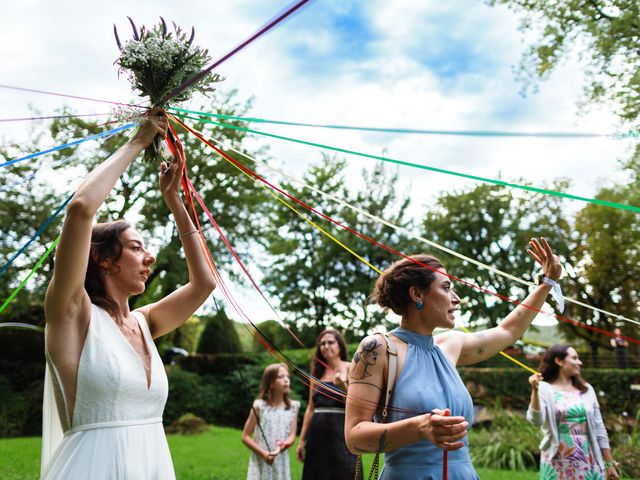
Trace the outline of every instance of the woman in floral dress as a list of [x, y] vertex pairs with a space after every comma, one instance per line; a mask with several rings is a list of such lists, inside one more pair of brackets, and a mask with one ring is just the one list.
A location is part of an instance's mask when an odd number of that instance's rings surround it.
[[528, 420], [535, 425], [542, 427], [544, 435], [541, 445], [540, 480], [611, 480], [619, 478], [616, 469], [616, 463], [611, 455], [607, 433], [602, 419], [596, 394], [591, 386], [580, 377], [581, 362], [575, 349], [567, 345], [554, 345], [545, 354], [538, 374], [533, 375], [528, 379], [532, 389], [531, 401], [527, 413]]

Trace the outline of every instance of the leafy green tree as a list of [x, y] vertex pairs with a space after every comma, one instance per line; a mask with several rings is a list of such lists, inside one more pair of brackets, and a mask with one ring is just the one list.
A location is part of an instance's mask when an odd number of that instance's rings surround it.
[[[338, 293], [337, 299], [340, 305], [348, 306], [343, 316], [352, 319], [344, 333], [348, 341], [359, 341], [362, 336], [373, 332], [378, 325], [382, 324], [387, 327], [396, 326], [389, 322], [387, 313], [372, 305], [371, 293], [379, 274], [369, 266], [342, 250], [345, 257], [344, 270], [341, 274], [343, 287]], [[369, 171], [364, 170], [362, 174], [364, 187], [354, 192], [348, 200], [351, 204], [370, 214], [381, 218], [392, 224], [410, 231], [413, 229], [413, 221], [406, 215], [410, 204], [410, 196], [400, 196], [397, 188], [398, 174], [386, 171], [383, 164], [378, 163]], [[378, 242], [400, 253], [413, 254], [413, 242], [403, 233], [348, 208], [342, 208], [341, 215], [344, 224]], [[338, 230], [337, 237], [379, 270], [384, 270], [392, 263], [400, 259], [398, 255], [344, 230]]]
[[[557, 254], [567, 258], [570, 250], [570, 224], [558, 197], [542, 196], [528, 192], [517, 192], [505, 187], [483, 184], [462, 191], [443, 194], [438, 198], [435, 208], [426, 214], [423, 224], [424, 237], [464, 255], [526, 280], [533, 281], [533, 261], [526, 251], [531, 238], [543, 236], [548, 239]], [[448, 273], [481, 288], [521, 301], [529, 291], [527, 287], [456, 257], [436, 250], [431, 250], [427, 253], [435, 254], [443, 263]], [[462, 283], [455, 283], [455, 289], [464, 302], [462, 306], [463, 312], [470, 312], [470, 325], [494, 326], [514, 308], [513, 304], [499, 299]], [[560, 182], [554, 187], [562, 189], [566, 187], [566, 183]]]
[[[348, 337], [361, 335], [369, 330], [374, 323], [374, 317], [368, 313], [366, 302], [377, 273], [364, 265], [341, 246], [328, 238], [303, 218], [277, 202], [273, 202], [274, 207], [268, 215], [272, 226], [264, 238], [264, 245], [273, 262], [266, 272], [265, 282], [270, 292], [280, 300], [280, 309], [288, 314], [287, 319], [299, 329], [302, 341], [312, 343], [319, 332], [329, 326], [346, 327]], [[406, 225], [405, 215], [409, 199], [399, 201], [394, 186], [398, 176], [389, 176], [381, 166], [363, 175], [365, 185], [359, 192], [351, 193], [344, 183], [346, 165], [344, 161], [324, 157], [322, 164], [312, 166], [303, 178], [305, 182], [326, 193], [356, 204], [373, 214], [382, 216], [397, 224]], [[296, 184], [285, 183], [282, 188], [324, 214], [399, 250], [405, 245], [395, 231], [354, 213], [343, 205]], [[394, 259], [393, 255], [311, 213], [296, 204], [297, 210], [376, 267], [382, 268]]]
[[618, 114], [622, 120], [630, 122], [637, 128], [640, 115], [640, 5], [636, 0], [566, 0], [558, 1], [536, 0], [489, 0], [489, 4], [503, 4], [516, 11], [525, 13], [521, 25], [523, 30], [540, 31], [538, 40], [523, 55], [519, 72], [526, 85], [534, 84], [538, 78], [545, 79], [571, 52], [579, 54], [586, 73], [585, 97], [589, 102], [612, 101], [618, 108]]
[[[630, 318], [636, 318], [640, 301], [640, 288], [637, 271], [640, 260], [640, 221], [636, 213], [590, 203], [573, 215], [566, 214], [566, 205], [556, 197], [516, 192], [507, 188], [488, 185], [479, 185], [464, 191], [440, 196], [434, 209], [427, 213], [423, 225], [425, 237], [464, 255], [523, 279], [532, 280], [532, 261], [526, 252], [527, 242], [533, 237], [545, 236], [564, 261], [565, 271], [561, 281], [564, 294], [592, 306]], [[520, 300], [527, 295], [529, 288], [455, 257], [431, 251], [442, 260], [450, 274], [488, 290]], [[512, 309], [513, 305], [463, 284], [456, 284], [455, 288], [464, 300], [462, 308], [470, 313], [470, 323], [493, 326]], [[633, 176], [630, 184], [602, 188], [596, 198], [622, 203], [638, 202], [639, 163], [634, 160], [627, 165]], [[619, 320], [567, 302], [564, 316], [586, 325], [609, 331], [624, 324]], [[608, 347], [609, 336], [561, 320], [560, 327], [568, 339], [586, 342], [590, 346], [593, 358], [597, 359], [599, 348]], [[637, 337], [640, 331], [630, 323], [624, 326], [626, 336]], [[566, 182], [556, 182], [555, 191], [567, 188]]]
[[[573, 262], [575, 269], [574, 281], [568, 287], [568, 293], [597, 308], [613, 312], [628, 318], [637, 318], [640, 305], [640, 281], [637, 268], [640, 264], [640, 218], [633, 212], [591, 204], [579, 211], [576, 218], [575, 225], [577, 236]], [[616, 327], [622, 327], [625, 336], [636, 338], [640, 335], [640, 328], [633, 324], [578, 306], [572, 306], [570, 310], [572, 318], [584, 324], [611, 331]], [[599, 347], [609, 348], [609, 338], [596, 331], [578, 328], [565, 324], [561, 327], [575, 338], [582, 338], [590, 347], [594, 361], [597, 360]], [[609, 201], [624, 202], [638, 197], [637, 187], [632, 180], [630, 185], [619, 185], [601, 189], [596, 198]]]
[[[3, 226], [0, 241], [0, 264], [4, 264], [69, 195], [74, 187], [86, 174], [126, 140], [126, 134], [118, 134], [101, 143], [101, 147], [82, 145], [59, 151], [37, 161], [23, 162], [9, 167], [0, 191], [0, 220]], [[134, 162], [120, 180], [98, 215], [98, 220], [116, 219], [127, 216], [141, 232], [158, 259], [147, 282], [147, 288], [142, 297], [131, 297], [131, 306], [153, 301], [169, 293], [188, 279], [180, 243], [157, 185], [159, 165], [145, 163], [139, 160]], [[252, 238], [259, 236], [262, 228], [258, 206], [264, 202], [264, 193], [248, 179], [193, 136], [178, 128], [178, 133], [184, 145], [191, 179], [207, 207], [244, 260], [250, 259]], [[0, 151], [0, 159], [8, 160], [45, 149], [43, 145], [60, 144], [105, 131], [105, 126], [76, 117], [56, 119], [35, 137], [33, 144], [18, 148], [12, 147]], [[58, 234], [64, 216], [62, 213], [0, 278], [0, 292], [6, 297]], [[41, 301], [52, 270], [53, 255], [12, 303], [10, 315], [37, 300]], [[226, 147], [244, 151], [245, 132], [189, 121], [193, 128], [203, 133], [204, 137], [224, 141]], [[235, 115], [244, 115], [250, 107], [250, 103], [240, 104], [233, 92], [212, 105], [202, 105], [200, 109]], [[211, 240], [217, 237], [207, 219], [199, 215], [215, 261], [220, 265], [230, 265], [231, 256], [221, 242]], [[74, 114], [66, 108], [59, 113], [66, 115]], [[241, 157], [235, 153], [228, 153], [233, 157]], [[50, 161], [54, 168], [46, 168]], [[249, 152], [256, 156], [261, 152]]]

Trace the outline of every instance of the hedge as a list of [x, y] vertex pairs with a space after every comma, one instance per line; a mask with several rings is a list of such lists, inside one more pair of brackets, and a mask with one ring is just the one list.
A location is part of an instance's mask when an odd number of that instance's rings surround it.
[[[465, 367], [459, 369], [460, 376], [470, 390], [483, 390], [479, 386], [483, 387], [484, 391], [474, 395], [474, 402], [492, 404], [498, 397], [504, 406], [519, 410], [526, 409], [529, 403], [531, 391], [528, 382], [529, 373], [519, 368], [483, 368]], [[590, 383], [598, 394], [601, 410], [607, 413], [621, 414], [625, 412], [633, 416], [638, 408], [640, 400], [640, 392], [631, 390], [631, 384], [640, 384], [640, 369], [583, 369], [582, 374], [586, 381]]]
[[[169, 385], [169, 396], [163, 416], [163, 424], [169, 425], [187, 413], [192, 413], [215, 425], [239, 428], [243, 426], [249, 412], [251, 405], [258, 394], [263, 368], [258, 365], [243, 365], [231, 372], [208, 375], [201, 375], [183, 370], [179, 367], [173, 367], [168, 371]], [[294, 388], [291, 397], [298, 400], [304, 400], [300, 393], [299, 388]], [[299, 383], [293, 382], [292, 387]], [[304, 408], [307, 402], [303, 402]]]
[[[180, 360], [177, 367], [167, 367], [169, 378], [169, 397], [164, 415], [165, 424], [169, 424], [186, 413], [192, 413], [203, 418], [209, 423], [228, 426], [241, 427], [248, 413], [252, 401], [257, 396], [262, 372], [266, 365], [279, 361], [273, 355], [265, 352], [257, 354], [240, 354], [194, 355]], [[42, 340], [32, 335], [30, 339], [39, 354], [30, 358], [12, 346], [21, 345], [18, 341], [8, 342], [4, 345], [11, 354], [0, 361], [0, 436], [27, 435], [38, 435], [40, 431], [42, 396], [42, 383], [44, 360], [41, 353], [43, 348]], [[463, 380], [477, 391], [473, 394], [475, 402], [492, 405], [498, 397], [504, 406], [522, 411], [527, 407], [530, 395], [527, 372], [519, 368], [485, 368], [466, 367], [458, 369]], [[586, 369], [582, 370], [584, 378], [592, 384], [597, 392], [606, 392], [599, 400], [604, 414], [620, 414], [625, 411], [634, 417], [640, 402], [639, 392], [630, 390], [631, 384], [640, 384], [640, 369]], [[288, 359], [307, 372], [314, 349], [299, 349], [284, 351]], [[308, 386], [292, 372], [292, 398], [301, 400], [301, 416], [306, 406], [308, 395]], [[20, 369], [15, 368], [15, 359], [20, 359]], [[352, 354], [357, 346], [352, 344], [348, 348]], [[26, 337], [14, 340], [26, 341]]]

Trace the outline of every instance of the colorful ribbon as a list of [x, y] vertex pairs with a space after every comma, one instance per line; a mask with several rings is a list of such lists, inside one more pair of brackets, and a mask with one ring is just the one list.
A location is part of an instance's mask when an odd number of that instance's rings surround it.
[[87, 137], [65, 144], [61, 145], [39, 152], [27, 155], [23, 157], [11, 160], [0, 164], [0, 167], [5, 167], [20, 162], [34, 158], [71, 147], [88, 141], [97, 139], [105, 136], [114, 134], [131, 128], [135, 126], [135, 123], [130, 123], [123, 126], [104, 132]]
[[[439, 272], [453, 280], [471, 287], [477, 290], [509, 302], [540, 313], [553, 316], [559, 320], [587, 329], [599, 332], [609, 336], [613, 336], [613, 334], [603, 329], [583, 324], [577, 321], [564, 316], [551, 314], [542, 310], [479, 286], [454, 276], [446, 272], [442, 272], [407, 255], [383, 244], [335, 220], [310, 206], [304, 202], [294, 197], [257, 174], [220, 150], [209, 142], [200, 134], [185, 124], [174, 117], [173, 118], [181, 125], [229, 161], [278, 192], [323, 218], [348, 231], [359, 237], [364, 239], [386, 250], [409, 260], [425, 268]], [[632, 338], [626, 338], [630, 342], [640, 344], [640, 341]]]
[[519, 189], [547, 195], [570, 199], [639, 213], [640, 207], [612, 202], [595, 198], [584, 197], [562, 192], [552, 190], [493, 179], [435, 167], [428, 166], [377, 155], [368, 154], [351, 150], [274, 134], [269, 133], [223, 123], [206, 120], [185, 115], [179, 115], [180, 117], [198, 121], [202, 123], [207, 123], [226, 128], [262, 135], [268, 137], [320, 148], [357, 156], [410, 167], [459, 177], [506, 187]]
[[43, 90], [20, 87], [7, 85], [0, 85], [0, 88], [8, 89], [27, 92], [34, 93], [44, 94], [54, 96], [84, 100], [95, 102], [110, 104], [129, 107], [134, 107], [146, 109], [147, 108], [137, 105], [129, 104], [105, 100], [79, 96], [48, 91]]
[[[373, 215], [368, 212], [333, 195], [327, 193], [299, 179], [288, 174], [281, 170], [266, 163], [262, 162], [240, 150], [231, 147], [227, 149], [242, 156], [255, 164], [268, 169], [281, 176], [295, 182], [327, 199], [339, 204], [374, 221], [390, 228], [409, 237], [445, 252], [462, 260], [469, 262], [481, 268], [492, 272], [500, 276], [530, 287], [535, 287], [534, 283], [515, 276], [448, 248], [396, 225], [380, 217]], [[640, 322], [593, 306], [572, 298], [565, 298], [566, 302], [575, 304], [623, 321], [640, 325]], [[222, 142], [212, 139], [210, 140], [220, 146]]]
[[0, 123], [11, 122], [25, 121], [46, 120], [54, 119], [77, 118], [83, 117], [104, 116], [108, 116], [112, 113], [101, 113], [99, 114], [93, 114], [71, 115], [58, 115], [48, 116], [32, 117], [10, 118], [0, 119]]
[[482, 137], [532, 137], [555, 138], [623, 138], [627, 133], [606, 134], [587, 132], [527, 132], [480, 130], [458, 130], [424, 129], [397, 128], [379, 127], [350, 126], [340, 125], [307, 123], [265, 119], [253, 117], [245, 117], [192, 110], [175, 107], [169, 107], [167, 109], [175, 112], [193, 114], [229, 120], [239, 121], [249, 123], [259, 123], [290, 126], [345, 130], [352, 131], [361, 131], [379, 133], [436, 135]]

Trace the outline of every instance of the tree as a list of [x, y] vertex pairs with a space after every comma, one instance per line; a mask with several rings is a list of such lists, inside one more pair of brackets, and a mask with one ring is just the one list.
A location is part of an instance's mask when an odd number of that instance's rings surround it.
[[539, 26], [540, 38], [524, 53], [519, 70], [520, 76], [525, 82], [525, 87], [549, 76], [555, 67], [572, 51], [577, 51], [584, 65], [587, 79], [584, 89], [586, 99], [593, 102], [610, 101], [617, 107], [620, 118], [631, 123], [637, 128], [640, 114], [640, 4], [635, 0], [564, 0], [560, 1], [534, 0], [489, 0], [490, 4], [502, 3], [514, 10], [526, 14], [521, 24], [523, 30], [531, 30]]
[[[568, 287], [568, 293], [577, 297], [585, 303], [629, 318], [637, 318], [640, 307], [640, 279], [638, 275], [638, 267], [640, 263], [640, 220], [636, 213], [593, 204], [585, 207], [577, 214], [575, 224], [577, 235], [573, 264], [576, 271], [574, 281]], [[602, 314], [580, 306], [571, 307], [572, 318], [586, 324], [610, 331], [617, 327], [624, 327], [624, 335], [637, 338], [640, 333], [640, 328], [630, 323], [624, 324], [616, 318]], [[618, 202], [632, 201], [638, 197], [637, 181], [639, 170], [635, 174], [635, 179], [628, 185], [618, 185], [601, 189], [596, 198]], [[565, 324], [562, 328], [575, 338], [580, 338], [587, 342], [591, 349], [593, 360], [597, 360], [599, 347], [609, 348], [609, 338], [596, 331], [573, 327]]]
[[[349, 328], [345, 332], [348, 341], [359, 341], [362, 336], [372, 333], [378, 325], [391, 326], [386, 313], [377, 308], [372, 308], [371, 292], [379, 274], [362, 262], [357, 260], [343, 249], [341, 252], [346, 258], [343, 271], [341, 275], [343, 286], [338, 293], [337, 299], [340, 304], [349, 306], [345, 316], [351, 319]], [[413, 221], [407, 217], [407, 211], [410, 205], [410, 196], [401, 197], [397, 190], [398, 173], [389, 174], [382, 163], [377, 163], [370, 171], [362, 171], [364, 188], [353, 193], [349, 200], [351, 204], [368, 213], [379, 217], [394, 225], [409, 230], [413, 230]], [[413, 254], [413, 244], [407, 235], [348, 208], [343, 208], [341, 214], [345, 224], [351, 228], [392, 249], [405, 254]], [[366, 259], [372, 265], [382, 271], [401, 257], [345, 230], [339, 230], [337, 235], [340, 240]]]
[[[350, 253], [286, 207], [274, 201], [269, 217], [270, 228], [265, 237], [264, 245], [273, 262], [266, 272], [265, 282], [270, 292], [280, 300], [280, 309], [288, 314], [287, 319], [300, 329], [300, 338], [307, 343], [312, 343], [319, 332], [328, 326], [346, 327], [348, 337], [360, 336], [368, 331], [375, 322], [366, 309], [367, 297], [378, 274], [363, 264]], [[380, 215], [397, 224], [406, 225], [405, 215], [409, 200], [398, 200], [395, 189], [396, 175], [389, 176], [381, 166], [364, 175], [365, 185], [360, 192], [350, 193], [344, 182], [345, 161], [324, 157], [322, 163], [311, 167], [304, 177], [304, 181], [321, 191], [355, 204], [375, 215]], [[407, 242], [393, 230], [354, 213], [346, 207], [308, 189], [285, 182], [283, 189], [328, 216], [401, 251]], [[342, 229], [296, 205], [296, 209], [304, 213], [311, 220], [376, 267], [382, 268], [394, 259], [394, 255]]]
[[[570, 226], [558, 197], [542, 196], [529, 192], [518, 192], [505, 187], [483, 184], [462, 191], [442, 194], [437, 200], [436, 207], [426, 214], [423, 224], [424, 237], [466, 256], [526, 280], [532, 281], [533, 261], [526, 251], [530, 238], [543, 236], [548, 238], [557, 254], [567, 258], [570, 250]], [[527, 287], [456, 257], [436, 251], [429, 251], [441, 259], [448, 273], [482, 288], [521, 301], [529, 291]], [[514, 308], [512, 304], [461, 283], [453, 283], [459, 296], [465, 299], [461, 309], [470, 313], [470, 324], [494, 326]], [[557, 182], [555, 189], [566, 188], [566, 182]]]
[[[23, 162], [11, 167], [0, 192], [0, 219], [3, 225], [0, 243], [0, 261], [3, 265], [71, 193], [56, 186], [55, 178], [59, 177], [74, 185], [127, 138], [123, 133], [102, 142], [102, 148], [78, 146], [56, 152], [40, 162]], [[141, 297], [131, 297], [131, 306], [151, 302], [169, 293], [186, 282], [188, 277], [180, 243], [169, 218], [169, 213], [157, 186], [159, 165], [136, 160], [127, 170], [98, 214], [98, 220], [123, 218], [138, 219], [134, 226], [140, 230], [147, 244], [156, 252], [157, 262], [147, 282], [147, 289]], [[251, 256], [250, 244], [262, 229], [258, 206], [264, 202], [264, 193], [248, 179], [193, 136], [179, 128], [178, 133], [184, 144], [191, 180], [205, 203], [242, 258], [248, 260]], [[76, 117], [55, 119], [47, 131], [37, 136], [33, 144], [19, 150], [14, 148], [0, 151], [0, 155], [7, 160], [42, 150], [42, 143], [62, 144], [103, 131], [105, 127]], [[58, 234], [63, 216], [62, 213], [17, 262], [0, 277], [0, 293], [7, 295], [23, 277], [25, 268], [29, 268]], [[12, 304], [14, 312], [36, 299], [42, 299], [52, 271], [53, 255]], [[193, 128], [202, 132], [205, 137], [217, 139], [243, 152], [244, 132], [192, 121]], [[233, 92], [213, 105], [200, 108], [230, 115], [244, 115], [251, 104], [239, 105]], [[210, 240], [209, 245], [216, 262], [222, 265], [231, 263], [231, 257], [224, 246]], [[61, 165], [57, 169], [29, 177], [50, 160]], [[213, 228], [202, 215], [200, 219], [208, 239]], [[62, 109], [61, 115], [73, 115], [68, 109]]]
[[231, 321], [228, 317], [223, 309], [213, 315], [200, 318], [206, 324], [199, 340], [197, 348], [198, 353], [214, 354], [221, 353], [236, 353], [241, 352], [240, 339]]
[[[637, 318], [640, 301], [640, 282], [637, 271], [640, 264], [640, 218], [633, 212], [590, 203], [573, 215], [567, 215], [564, 202], [555, 197], [519, 192], [491, 185], [479, 185], [464, 191], [440, 196], [435, 209], [427, 213], [423, 225], [425, 237], [466, 256], [523, 279], [532, 280], [532, 261], [525, 252], [529, 238], [545, 236], [563, 260], [565, 269], [561, 284], [565, 295], [597, 308], [630, 318]], [[622, 324], [619, 320], [567, 302], [563, 316], [578, 321], [580, 325], [560, 321], [560, 327], [567, 338], [587, 342], [595, 360], [599, 347], [608, 347], [609, 338], [600, 332], [580, 327], [586, 325], [609, 331]], [[488, 290], [520, 300], [527, 295], [529, 288], [455, 257], [438, 254], [450, 274]], [[461, 309], [470, 312], [470, 323], [494, 325], [514, 308], [511, 304], [462, 284], [455, 284], [458, 294], [465, 299]], [[629, 184], [602, 188], [596, 198], [621, 203], [633, 203], [638, 201], [639, 162], [633, 159], [627, 166], [633, 177]], [[626, 336], [637, 337], [640, 329], [624, 324]], [[555, 191], [568, 187], [566, 182], [556, 182]]]

